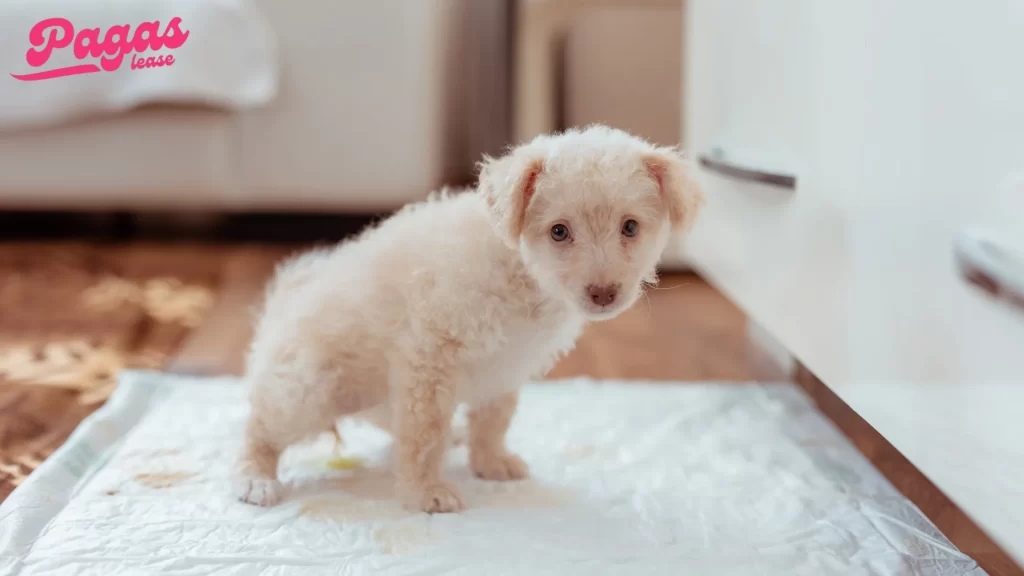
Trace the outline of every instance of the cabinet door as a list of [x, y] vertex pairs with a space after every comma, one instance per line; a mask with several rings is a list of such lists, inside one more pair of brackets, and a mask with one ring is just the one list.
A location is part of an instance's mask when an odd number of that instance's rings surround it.
[[[836, 342], [824, 342], [814, 335], [825, 330], [833, 331], [845, 321], [842, 288], [846, 257], [842, 215], [819, 174], [815, 160], [816, 116], [818, 108], [816, 76], [819, 45], [818, 10], [815, 0], [690, 0], [686, 17], [684, 143], [692, 157], [713, 161], [712, 168], [700, 165], [698, 177], [707, 197], [706, 209], [685, 242], [686, 256], [697, 268], [761, 324], [771, 328], [792, 349], [826, 357], [830, 363], [842, 362]], [[793, 186], [765, 183], [758, 180], [781, 180], [795, 178]]]
[[[862, 27], [863, 110], [857, 131], [844, 135], [861, 149], [857, 165], [847, 163], [855, 186], [846, 205], [851, 269], [846, 287], [849, 301], [845, 365], [825, 381], [1012, 554], [1024, 563], [1024, 417], [1024, 316], [963, 282], [956, 251], [967, 235], [980, 231], [996, 240], [993, 248], [1010, 258], [1024, 230], [1024, 189], [1019, 180], [1024, 171], [1024, 78], [1014, 72], [1024, 51], [1024, 4], [1017, 2], [934, 2], [923, 0], [893, 3], [876, 0]], [[1012, 261], [1000, 264], [1004, 274], [1015, 274]]]
[[[796, 174], [795, 190], [735, 180], [702, 168], [699, 175], [710, 204], [687, 245], [694, 264], [815, 373], [1019, 560], [1024, 562], [1024, 424], [1024, 315], [996, 302], [963, 281], [956, 250], [965, 232], [1000, 238], [996, 251], [1011, 259], [1024, 234], [1024, 105], [1024, 76], [1013, 74], [1024, 51], [1024, 3], [845, 0], [825, 3], [691, 0], [689, 14], [687, 144], [697, 155], [717, 145], [749, 152], [752, 165], [777, 159]], [[786, 83], [768, 84], [769, 76], [789, 79]], [[1007, 278], [1017, 273], [1002, 265]]]

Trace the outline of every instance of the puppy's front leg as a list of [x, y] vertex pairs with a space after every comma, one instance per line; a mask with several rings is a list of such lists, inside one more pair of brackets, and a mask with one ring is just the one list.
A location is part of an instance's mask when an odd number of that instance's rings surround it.
[[441, 479], [441, 467], [447, 446], [455, 403], [455, 377], [451, 371], [431, 366], [401, 367], [392, 374], [395, 446], [397, 459], [397, 492], [406, 508], [433, 513], [455, 512], [462, 509], [463, 505], [456, 489]]
[[505, 435], [517, 406], [518, 392], [513, 392], [502, 396], [489, 403], [471, 410], [469, 414], [469, 451], [470, 466], [476, 476], [490, 480], [514, 480], [528, 477], [528, 466], [520, 457], [509, 452], [505, 446]]

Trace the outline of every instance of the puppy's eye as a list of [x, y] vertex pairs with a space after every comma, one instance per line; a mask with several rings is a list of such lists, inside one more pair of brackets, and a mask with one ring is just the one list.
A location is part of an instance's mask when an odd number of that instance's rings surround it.
[[622, 227], [622, 234], [628, 237], [633, 237], [637, 234], [638, 230], [638, 223], [634, 220], [630, 219], [630, 220], [625, 221]]
[[557, 224], [552, 227], [550, 232], [552, 239], [558, 242], [563, 242], [569, 238], [569, 230], [565, 225]]

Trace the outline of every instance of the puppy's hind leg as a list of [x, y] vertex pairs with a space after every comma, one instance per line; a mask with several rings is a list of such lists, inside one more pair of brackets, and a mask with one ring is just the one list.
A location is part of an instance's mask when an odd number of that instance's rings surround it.
[[234, 491], [237, 498], [244, 502], [260, 506], [273, 506], [279, 502], [283, 494], [283, 487], [277, 478], [277, 468], [280, 456], [284, 446], [269, 437], [265, 429], [258, 420], [250, 419], [246, 429], [243, 448], [234, 476]]
[[285, 490], [277, 478], [277, 468], [281, 453], [290, 445], [331, 428], [338, 417], [358, 409], [357, 398], [350, 394], [338, 393], [338, 388], [315, 378], [305, 385], [299, 385], [295, 382], [282, 382], [274, 377], [253, 380], [251, 398], [251, 413], [246, 426], [243, 448], [235, 469], [234, 484], [235, 496], [241, 501], [262, 506], [272, 506], [280, 501]]

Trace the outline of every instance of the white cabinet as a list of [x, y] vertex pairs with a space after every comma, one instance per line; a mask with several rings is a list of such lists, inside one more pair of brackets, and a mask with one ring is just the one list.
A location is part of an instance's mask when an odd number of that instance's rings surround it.
[[991, 226], [1011, 237], [1024, 235], [1024, 98], [1024, 75], [1017, 74], [1024, 49], [1024, 3], [995, 1], [779, 0], [689, 0], [687, 18], [685, 144], [695, 156], [721, 149], [722, 163], [746, 170], [795, 175], [795, 189], [752, 182], [702, 168], [700, 178], [708, 196], [708, 209], [687, 242], [688, 256], [699, 268], [890, 441], [1018, 559], [1024, 561], [1024, 316], [994, 303], [960, 279], [954, 258], [953, 241], [965, 226]]

